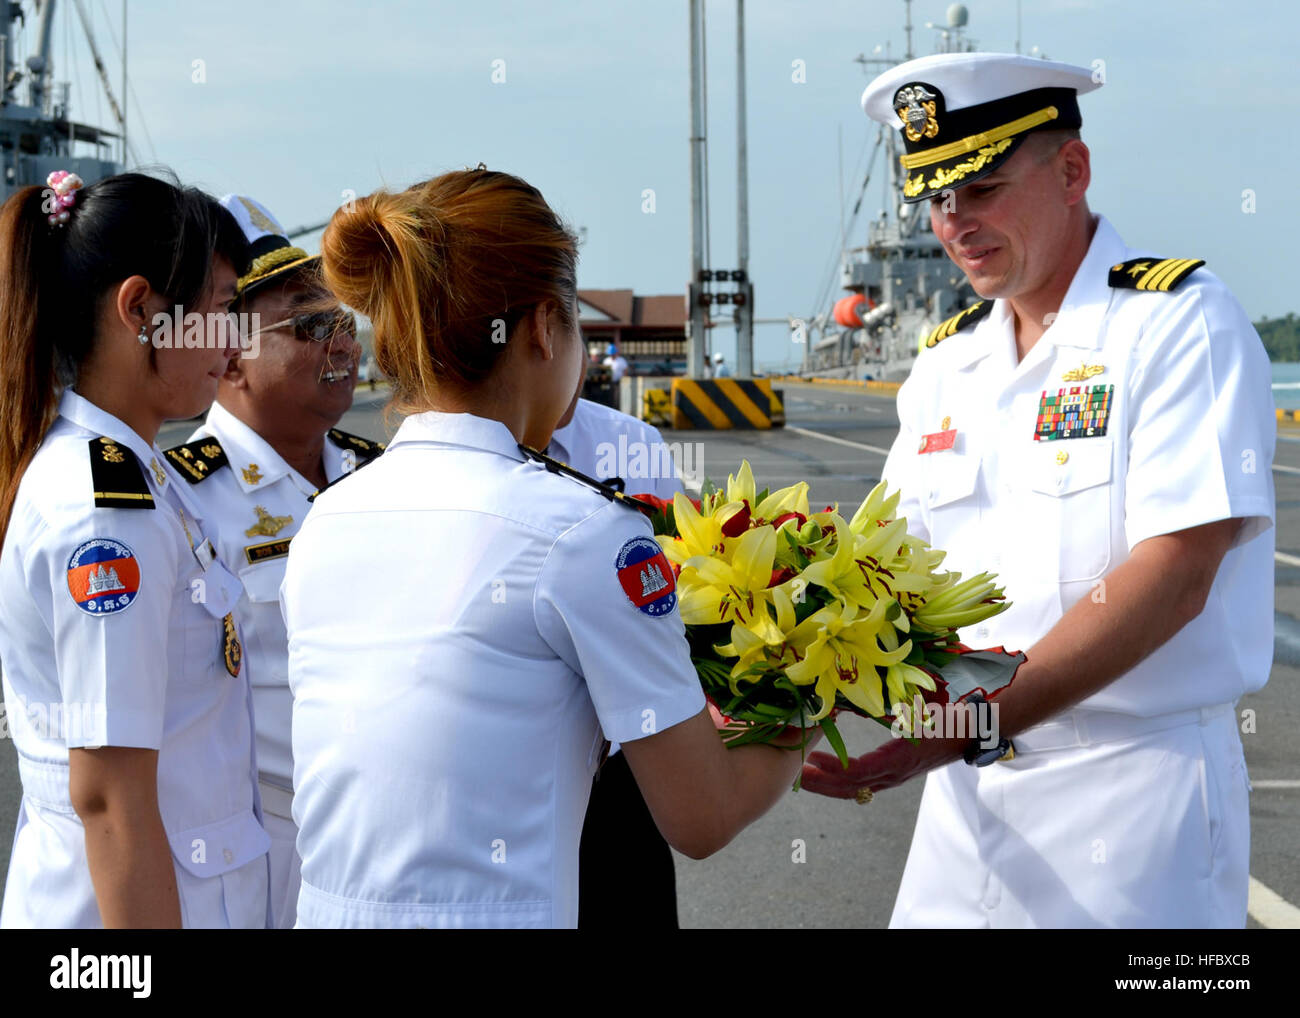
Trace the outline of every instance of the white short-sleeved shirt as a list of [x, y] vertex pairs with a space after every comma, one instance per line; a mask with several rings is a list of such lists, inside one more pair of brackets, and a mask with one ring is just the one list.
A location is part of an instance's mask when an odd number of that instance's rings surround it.
[[[267, 919], [266, 833], [260, 825], [247, 662], [241, 662], [237, 631], [227, 619], [237, 596], [234, 578], [206, 554], [204, 516], [166, 467], [163, 454], [118, 420], [69, 390], [63, 396], [59, 415], [22, 478], [0, 561], [0, 646], [7, 718], [18, 754], [23, 796], [6, 885], [2, 926], [94, 928], [101, 920], [86, 858], [84, 828], [72, 807], [69, 789], [69, 749], [108, 746], [156, 749], [159, 812], [171, 846], [184, 925], [188, 927], [264, 927]], [[111, 470], [93, 475], [93, 456], [101, 457]], [[105, 499], [141, 508], [95, 506]]]
[[642, 515], [524, 457], [504, 424], [465, 414], [424, 413], [407, 419], [381, 459], [320, 495], [291, 548], [282, 599], [288, 629], [293, 707], [294, 809], [302, 867], [299, 925], [310, 927], [573, 927], [577, 918], [578, 847], [587, 800], [604, 738], [628, 742], [671, 727], [701, 712], [705, 702], [689, 655], [670, 568]]
[[603, 366], [610, 368], [612, 382], [618, 383], [628, 370], [628, 362], [620, 355], [611, 355], [606, 357], [603, 362]]
[[[258, 762], [262, 780], [292, 792], [290, 729], [292, 698], [288, 688], [287, 636], [278, 600], [290, 543], [308, 513], [316, 487], [296, 471], [253, 429], [216, 402], [210, 410], [204, 425], [195, 431], [186, 446], [167, 451], [181, 477], [190, 482], [189, 492], [217, 527], [213, 538], [221, 557], [239, 577], [243, 590], [235, 611], [251, 671]], [[331, 483], [376, 456], [383, 446], [333, 429], [325, 436], [323, 456], [326, 477]], [[213, 452], [206, 439], [215, 438], [227, 464], [212, 470], [195, 466]]]
[[604, 481], [622, 478], [627, 494], [648, 493], [670, 501], [679, 490], [684, 492], [680, 470], [672, 449], [655, 427], [605, 405], [579, 398], [570, 422], [554, 432], [547, 453], [589, 476]]
[[[1145, 539], [1233, 517], [1247, 521], [1218, 571], [1203, 612], [1145, 660], [1078, 706], [1148, 717], [1234, 701], [1266, 683], [1272, 658], [1274, 514], [1273, 461], [1276, 433], [1268, 359], [1243, 309], [1213, 273], [1200, 267], [1169, 293], [1110, 286], [1110, 269], [1143, 253], [1128, 249], [1108, 221], [1098, 216], [1095, 235], [1054, 321], [1021, 363], [1017, 363], [1013, 315], [1007, 302], [999, 299], [985, 318], [924, 351], [897, 396], [901, 430], [885, 465], [884, 478], [904, 494], [898, 512], [908, 518], [910, 531], [949, 553], [944, 565], [969, 575], [984, 570], [997, 572], [1013, 608], [959, 635], [970, 646], [1028, 650], [1082, 597], [1105, 598], [1104, 579]], [[1104, 430], [1073, 432], [1077, 437], [1036, 440], [1040, 412], [1055, 413], [1082, 390], [1096, 388], [1109, 408]], [[951, 450], [918, 453], [925, 435], [951, 428], [958, 432]]]
[[[570, 422], [554, 432], [547, 453], [590, 477], [607, 482], [621, 479], [628, 494], [651, 494], [670, 501], [677, 492], [685, 492], [674, 451], [655, 427], [608, 406], [579, 398]], [[621, 746], [611, 743], [610, 754], [619, 752]]]

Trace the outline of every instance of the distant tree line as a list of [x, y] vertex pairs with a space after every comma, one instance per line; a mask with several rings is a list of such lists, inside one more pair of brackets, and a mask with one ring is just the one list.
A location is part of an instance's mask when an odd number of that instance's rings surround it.
[[1254, 323], [1255, 327], [1261, 338], [1270, 360], [1282, 362], [1300, 362], [1300, 321], [1294, 313], [1288, 313], [1285, 317], [1273, 319], [1266, 318]]

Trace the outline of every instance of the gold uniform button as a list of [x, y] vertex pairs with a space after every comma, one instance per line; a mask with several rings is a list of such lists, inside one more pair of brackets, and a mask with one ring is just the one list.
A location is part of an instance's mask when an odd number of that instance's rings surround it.
[[1056, 462], [1061, 465], [1065, 464], [1068, 461], [1069, 455], [1065, 450], [1059, 450], [1056, 455]]

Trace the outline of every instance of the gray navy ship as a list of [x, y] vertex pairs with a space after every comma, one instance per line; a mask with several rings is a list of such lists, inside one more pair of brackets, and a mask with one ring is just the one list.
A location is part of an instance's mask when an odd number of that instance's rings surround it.
[[[55, 0], [38, 0], [32, 3], [8, 3], [0, 55], [0, 156], [4, 160], [2, 201], [27, 185], [44, 185], [51, 171], [68, 169], [88, 184], [123, 170], [113, 151], [122, 144], [124, 120], [96, 45], [83, 0], [73, 0], [118, 129], [114, 131], [74, 121], [70, 115], [70, 81], [55, 81], [51, 53], [54, 30]], [[30, 54], [19, 63], [15, 56], [18, 41], [30, 34], [35, 38]]]
[[[977, 300], [965, 277], [948, 258], [930, 226], [929, 203], [903, 204], [897, 197], [901, 192], [898, 131], [881, 125], [877, 130], [876, 143], [860, 194], [865, 195], [877, 159], [884, 154], [887, 199], [892, 205], [866, 224], [866, 244], [841, 251], [840, 286], [847, 291], [832, 307], [808, 319], [802, 374], [818, 377], [900, 382], [907, 377], [918, 354], [920, 341], [937, 325]], [[936, 52], [965, 52], [977, 48], [964, 32], [970, 16], [965, 6], [955, 3], [947, 9], [947, 26], [938, 28], [941, 40]], [[911, 42], [911, 10], [908, 0], [906, 22], [907, 48], [903, 61], [856, 57], [870, 77], [913, 57]], [[863, 199], [860, 195], [854, 214], [854, 224]]]

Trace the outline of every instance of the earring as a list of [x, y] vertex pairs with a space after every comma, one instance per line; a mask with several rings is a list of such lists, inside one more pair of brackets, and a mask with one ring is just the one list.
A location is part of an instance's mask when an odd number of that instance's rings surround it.
[[142, 323], [137, 337], [140, 344], [143, 345], [147, 345], [150, 341], [147, 331], [147, 324]]

